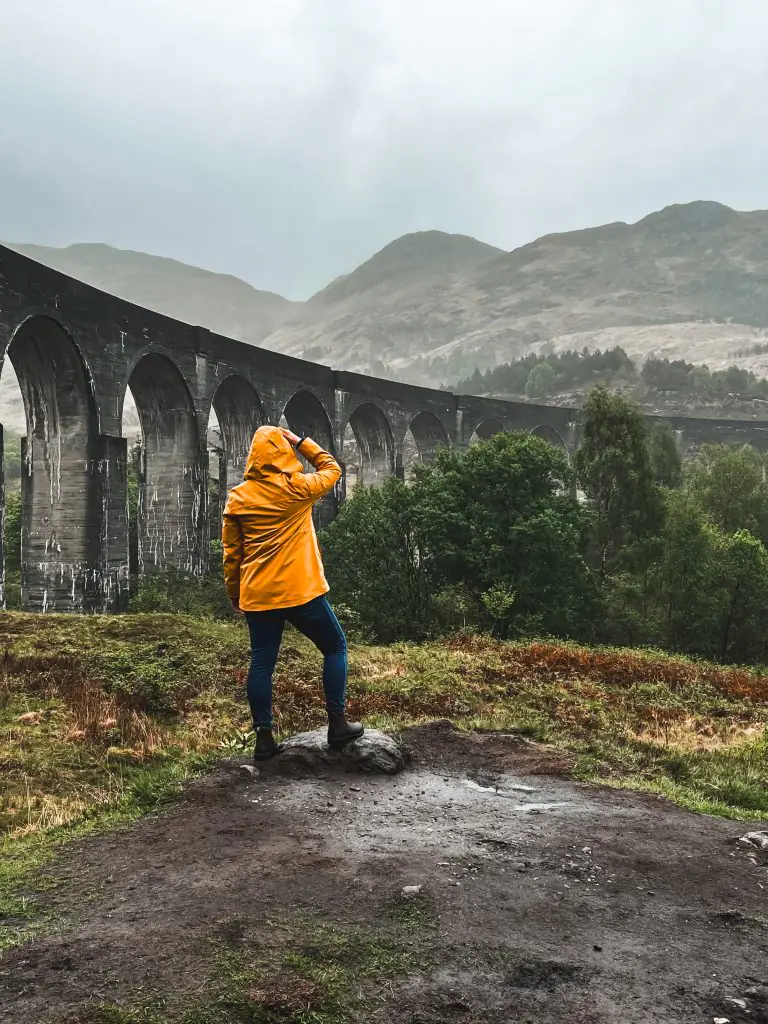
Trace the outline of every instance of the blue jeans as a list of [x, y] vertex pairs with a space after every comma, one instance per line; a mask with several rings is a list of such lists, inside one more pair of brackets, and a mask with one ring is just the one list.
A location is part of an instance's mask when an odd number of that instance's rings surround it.
[[315, 644], [324, 656], [323, 674], [322, 678], [327, 710], [331, 713], [344, 712], [347, 675], [347, 649], [345, 635], [326, 597], [321, 596], [301, 606], [263, 611], [249, 611], [245, 613], [249, 628], [251, 644], [251, 659], [247, 682], [247, 694], [255, 728], [272, 728], [272, 678], [279, 651], [285, 622], [289, 622]]

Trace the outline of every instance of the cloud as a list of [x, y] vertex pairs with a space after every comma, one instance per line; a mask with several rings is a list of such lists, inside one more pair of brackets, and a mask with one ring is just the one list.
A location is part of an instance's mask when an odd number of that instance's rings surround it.
[[669, 203], [707, 197], [743, 208], [765, 205], [767, 143], [761, 130], [763, 97], [768, 93], [768, 8], [759, 0], [547, 0], [269, 0], [70, 0], [39, 0], [25, 5], [9, 0], [0, 12], [0, 237], [53, 245], [91, 239], [162, 254], [245, 277], [256, 285], [303, 298], [405, 231], [434, 227], [471, 234], [508, 249], [546, 232], [636, 217]]

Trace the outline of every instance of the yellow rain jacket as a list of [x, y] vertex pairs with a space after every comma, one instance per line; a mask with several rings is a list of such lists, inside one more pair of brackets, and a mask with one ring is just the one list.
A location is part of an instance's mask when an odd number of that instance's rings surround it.
[[313, 504], [332, 489], [341, 476], [341, 469], [335, 459], [312, 440], [304, 438], [299, 447], [301, 454], [315, 467], [316, 473], [305, 474], [291, 444], [277, 427], [263, 426], [254, 435], [246, 465], [244, 482], [230, 491], [223, 516], [224, 577], [228, 596], [238, 601], [242, 611], [256, 611], [300, 606], [329, 591], [325, 576], [311, 513]]

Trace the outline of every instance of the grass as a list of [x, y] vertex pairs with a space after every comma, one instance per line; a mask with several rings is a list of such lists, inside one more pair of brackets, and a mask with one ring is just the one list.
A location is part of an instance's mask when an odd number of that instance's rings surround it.
[[412, 973], [425, 965], [388, 938], [337, 929], [313, 920], [279, 924], [268, 947], [235, 949], [218, 939], [210, 941], [210, 972], [194, 993], [172, 1003], [155, 999], [124, 1006], [106, 1002], [66, 1019], [68, 1024], [243, 1024], [351, 1024], [358, 1018], [357, 1009], [375, 1004], [381, 984], [390, 979]]
[[46, 902], [46, 893], [58, 885], [55, 870], [51, 870], [62, 847], [73, 840], [84, 838], [97, 832], [127, 824], [146, 812], [160, 808], [179, 794], [184, 783], [203, 772], [211, 763], [211, 758], [197, 757], [164, 765], [150, 766], [108, 807], [86, 808], [79, 820], [47, 827], [39, 825], [20, 834], [14, 830], [0, 839], [0, 951], [29, 940], [37, 932], [47, 927], [53, 919], [53, 912]]
[[[0, 626], [0, 947], [20, 940], [41, 923], [40, 884], [50, 884], [58, 850], [70, 839], [130, 821], [174, 796], [186, 779], [205, 770], [214, 758], [247, 748], [249, 723], [244, 691], [248, 644], [244, 625], [171, 615], [136, 615], [107, 618], [1, 613]], [[350, 652], [350, 712], [382, 728], [396, 728], [436, 718], [450, 718], [463, 728], [515, 729], [573, 752], [576, 777], [663, 794], [689, 809], [745, 820], [768, 819], [768, 676], [761, 672], [715, 666], [650, 652], [592, 649], [557, 643], [508, 644], [477, 636], [460, 636], [426, 645], [353, 646]], [[283, 733], [313, 728], [323, 720], [319, 654], [294, 632], [287, 633], [276, 675], [276, 722]]]

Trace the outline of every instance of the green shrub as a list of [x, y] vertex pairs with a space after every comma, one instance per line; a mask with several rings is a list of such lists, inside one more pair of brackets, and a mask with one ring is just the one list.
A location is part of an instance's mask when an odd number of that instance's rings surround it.
[[235, 616], [226, 594], [221, 573], [210, 573], [204, 576], [199, 576], [177, 569], [168, 569], [140, 577], [130, 601], [129, 610], [135, 613], [155, 613], [159, 612], [183, 614], [212, 618], [231, 618]]

